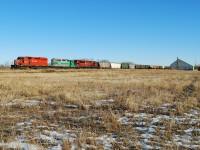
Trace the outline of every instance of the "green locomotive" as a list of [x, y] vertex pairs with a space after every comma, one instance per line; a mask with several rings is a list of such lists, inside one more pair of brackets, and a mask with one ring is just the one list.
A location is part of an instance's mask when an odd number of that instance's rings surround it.
[[69, 68], [76, 68], [76, 64], [74, 60], [62, 59], [53, 58], [52, 60], [51, 58], [51, 66], [63, 67], [64, 69], [64, 67]]

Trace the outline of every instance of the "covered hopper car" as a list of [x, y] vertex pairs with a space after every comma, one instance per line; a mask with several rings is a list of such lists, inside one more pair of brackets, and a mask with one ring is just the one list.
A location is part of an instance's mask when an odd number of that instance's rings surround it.
[[130, 64], [129, 67], [131, 69], [135, 69], [135, 64]]
[[99, 62], [99, 67], [102, 69], [110, 69], [111, 67], [111, 63], [109, 62]]
[[151, 66], [153, 70], [154, 69], [164, 69], [163, 66], [157, 66], [153, 65], [155, 66]]
[[130, 64], [128, 63], [121, 63], [121, 69], [129, 69], [130, 68]]
[[121, 63], [111, 63], [111, 68], [114, 69], [120, 69], [121, 67]]

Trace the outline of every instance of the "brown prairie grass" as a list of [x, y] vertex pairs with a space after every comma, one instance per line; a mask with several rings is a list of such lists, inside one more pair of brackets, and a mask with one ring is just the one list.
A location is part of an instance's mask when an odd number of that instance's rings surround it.
[[[0, 112], [0, 141], [11, 141], [17, 133], [13, 131], [12, 136], [8, 134], [8, 126], [12, 126], [18, 122], [34, 117], [39, 118], [43, 125], [56, 124], [62, 125], [70, 129], [74, 122], [67, 124], [62, 123], [64, 119], [61, 117], [66, 117], [70, 118], [77, 117], [74, 112], [66, 112], [65, 104], [71, 104], [78, 105], [81, 109], [76, 112], [77, 114], [81, 115], [88, 114], [90, 110], [95, 113], [98, 112], [100, 119], [104, 124], [100, 126], [102, 129], [102, 133], [107, 132], [118, 133], [122, 135], [120, 131], [125, 129], [118, 123], [115, 117], [122, 111], [140, 112], [145, 107], [150, 107], [152, 109], [166, 103], [169, 103], [175, 106], [177, 114], [182, 114], [191, 109], [199, 110], [200, 106], [200, 72], [167, 70], [104, 70], [82, 69], [76, 70], [72, 69], [68, 70], [54, 70], [0, 70], [0, 103], [1, 107]], [[92, 106], [96, 100], [104, 100], [107, 99], [114, 99], [118, 108], [122, 110], [115, 110], [115, 108], [109, 108], [104, 110], [92, 108], [83, 109], [85, 105]], [[36, 99], [42, 102], [39, 107], [25, 107], [20, 105], [16, 105], [12, 107], [5, 107], [5, 104], [15, 99], [23, 99], [25, 100]], [[88, 139], [87, 132], [83, 131], [80, 137], [79, 144], [84, 143], [91, 143], [98, 146], [94, 139]], [[167, 139], [171, 139], [173, 131], [174, 122], [172, 121], [166, 124], [169, 129], [166, 136]], [[89, 130], [96, 127], [94, 125], [86, 123], [83, 121], [78, 123], [85, 126], [85, 130]], [[64, 149], [70, 149], [70, 142], [64, 142]], [[93, 130], [98, 134], [100, 132], [97, 128]], [[53, 110], [57, 112], [53, 114], [48, 113]], [[114, 147], [120, 147], [116, 142]], [[58, 103], [56, 105], [50, 104], [54, 102]], [[127, 132], [129, 132], [129, 128], [127, 127]], [[8, 120], [4, 120], [6, 116]], [[126, 137], [130, 139], [134, 137]], [[125, 142], [128, 139], [124, 139]]]

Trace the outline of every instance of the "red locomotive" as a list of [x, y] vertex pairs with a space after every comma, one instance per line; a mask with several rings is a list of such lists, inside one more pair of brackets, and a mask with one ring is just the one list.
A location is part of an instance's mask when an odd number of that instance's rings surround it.
[[75, 60], [76, 67], [79, 68], [99, 68], [99, 66], [98, 62], [94, 61], [80, 60]]
[[48, 59], [43, 57], [35, 57], [21, 56], [22, 57], [18, 57], [15, 61], [14, 59], [14, 65], [11, 66], [11, 68], [20, 68], [27, 67], [25, 68], [29, 67], [31, 68], [38, 67], [47, 67], [48, 65]]

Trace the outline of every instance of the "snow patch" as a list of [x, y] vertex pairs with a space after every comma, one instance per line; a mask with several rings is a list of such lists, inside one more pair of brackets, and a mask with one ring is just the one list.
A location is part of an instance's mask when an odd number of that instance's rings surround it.
[[109, 135], [111, 136], [107, 135], [102, 135], [104, 136], [98, 137], [95, 139], [104, 145], [103, 146], [104, 150], [112, 149], [113, 145], [112, 147], [112, 142], [115, 142], [116, 140], [116, 135]]
[[36, 150], [41, 149], [39, 150], [43, 150], [45, 149], [36, 145], [26, 143], [22, 143], [18, 141], [13, 141], [15, 142], [5, 143], [0, 143], [0, 147], [11, 149], [15, 149], [30, 150]]
[[111, 99], [107, 100], [102, 100], [96, 101], [96, 104], [95, 102], [94, 107], [108, 106], [112, 105], [113, 103], [114, 105], [115, 100]]
[[17, 105], [28, 106], [28, 107], [32, 106], [36, 106], [40, 104], [41, 102], [41, 101], [36, 99], [30, 100], [14, 99], [16, 100], [12, 100], [12, 101], [5, 104], [2, 106], [12, 106]]

